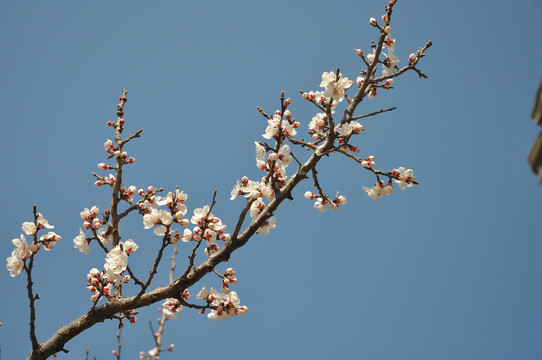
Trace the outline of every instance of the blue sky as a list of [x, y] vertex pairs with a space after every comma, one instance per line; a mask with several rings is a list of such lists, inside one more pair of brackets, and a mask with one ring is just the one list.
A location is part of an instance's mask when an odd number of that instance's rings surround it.
[[[395, 81], [395, 89], [360, 104], [358, 115], [397, 105], [398, 110], [362, 121], [366, 129], [356, 142], [363, 154], [376, 156], [377, 167], [386, 170], [400, 166], [412, 168], [422, 185], [397, 192], [375, 204], [360, 187], [373, 185], [375, 179], [350, 162], [335, 156], [320, 163], [320, 182], [328, 193], [342, 192], [350, 202], [338, 211], [319, 214], [301, 194], [313, 187], [306, 181], [276, 213], [278, 227], [267, 237], [256, 236], [226, 264], [235, 268], [239, 282], [234, 288], [250, 311], [246, 316], [217, 323], [187, 309], [177, 322], [167, 324], [164, 344], [175, 343], [175, 353], [162, 355], [166, 359], [216, 355], [241, 359], [311, 358], [410, 359], [539, 359], [542, 355], [541, 222], [542, 188], [525, 160], [539, 131], [530, 118], [535, 92], [542, 78], [539, 18], [542, 14], [542, 3], [536, 0], [510, 2], [434, 1], [398, 2], [391, 27], [401, 65], [406, 64], [408, 55], [431, 39], [434, 44], [419, 66], [430, 77], [424, 81], [411, 72]], [[94, 187], [91, 172], [106, 159], [102, 143], [113, 135], [105, 122], [115, 119], [116, 102], [122, 88], [129, 90], [125, 119], [128, 133], [144, 128], [143, 136], [126, 149], [138, 161], [124, 173], [127, 184], [183, 189], [188, 195], [189, 210], [209, 204], [214, 189], [219, 190], [214, 213], [232, 228], [243, 201], [229, 201], [229, 190], [244, 175], [257, 180], [263, 175], [255, 166], [253, 141], [260, 140], [267, 124], [256, 110], [257, 104], [270, 114], [278, 108], [280, 91], [293, 98], [291, 113], [305, 127], [317, 110], [301, 99], [298, 90], [318, 90], [321, 73], [341, 67], [343, 75], [354, 79], [362, 66], [353, 48], [366, 50], [377, 35], [367, 19], [382, 16], [385, 1], [279, 1], [112, 3], [57, 1], [0, 1], [0, 44], [2, 51], [0, 98], [3, 207], [0, 253], [4, 259], [12, 252], [11, 240], [21, 233], [20, 223], [30, 220], [34, 202], [64, 240], [51, 252], [39, 254], [35, 268], [39, 341], [47, 339], [61, 326], [81, 315], [90, 305], [85, 276], [90, 268], [103, 266], [103, 255], [96, 249], [87, 257], [72, 247], [72, 239], [79, 233], [81, 209], [97, 205], [102, 211], [110, 201], [107, 189]], [[3, 298], [0, 313], [0, 346], [3, 359], [20, 359], [29, 353], [27, 302], [24, 277], [12, 279], [6, 270], [0, 272]], [[66, 345], [70, 353], [59, 358], [84, 358], [85, 348], [99, 359], [113, 358], [116, 323], [101, 324]], [[123, 358], [130, 359], [153, 347], [147, 320], [158, 317], [157, 305], [141, 312], [137, 326], [126, 326], [123, 333]], [[143, 273], [158, 245], [156, 236], [143, 230], [141, 218], [133, 217], [123, 226], [125, 238], [133, 238], [141, 247], [129, 260]], [[215, 277], [206, 277], [200, 285], [218, 287]], [[162, 268], [159, 280], [166, 279], [167, 267]]]

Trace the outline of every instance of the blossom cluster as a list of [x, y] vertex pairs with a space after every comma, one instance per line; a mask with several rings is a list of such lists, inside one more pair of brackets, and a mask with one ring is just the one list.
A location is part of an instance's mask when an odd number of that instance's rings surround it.
[[[408, 187], [412, 187], [414, 182], [417, 180], [412, 169], [408, 169], [408, 170], [403, 167], [399, 167], [398, 169], [392, 169], [389, 173], [393, 178], [394, 182], [398, 183], [399, 189], [404, 190]], [[390, 179], [389, 183], [385, 184], [381, 182], [377, 182], [374, 186], [370, 188], [363, 186], [363, 190], [367, 192], [368, 196], [378, 202], [379, 198], [386, 195], [391, 195], [393, 192], [393, 186]]]
[[93, 234], [92, 238], [87, 237], [80, 227], [80, 233], [73, 240], [73, 246], [83, 253], [88, 254], [90, 253], [90, 249], [89, 244], [92, 239], [98, 239], [102, 245], [110, 247], [112, 246], [111, 224], [108, 222], [110, 215], [110, 210], [106, 207], [102, 218], [99, 217], [100, 212], [98, 207], [94, 206], [91, 209], [85, 208], [80, 214], [85, 229], [90, 230]]
[[321, 212], [324, 212], [328, 210], [328, 204], [333, 210], [337, 210], [339, 206], [347, 203], [347, 200], [345, 196], [337, 194], [334, 200], [330, 200], [326, 198], [322, 197], [318, 197], [315, 193], [308, 191], [304, 193], [304, 197], [310, 200], [316, 199], [314, 204], [314, 208], [315, 208]]
[[221, 219], [217, 217], [211, 212], [211, 208], [207, 205], [202, 208], [198, 208], [194, 210], [194, 214], [189, 221], [196, 226], [192, 230], [188, 229], [184, 230], [182, 237], [183, 242], [207, 240], [207, 245], [205, 249], [205, 254], [209, 256], [218, 251], [219, 247], [215, 240], [230, 241], [230, 234], [225, 233], [227, 226], [222, 223]]
[[[209, 304], [213, 305], [214, 307], [207, 316], [210, 319], [220, 321], [235, 316], [241, 316], [249, 310], [246, 306], [240, 306], [240, 301], [236, 292], [230, 290], [227, 294], [220, 292], [213, 288], [209, 290], [205, 287], [200, 291], [195, 298], [205, 300]], [[203, 309], [200, 313], [204, 313]]]
[[10, 277], [15, 277], [19, 275], [25, 267], [25, 261], [39, 251], [42, 247], [47, 251], [53, 249], [57, 241], [61, 241], [62, 237], [51, 231], [41, 236], [38, 241], [37, 233], [42, 229], [50, 229], [54, 228], [40, 213], [36, 213], [36, 220], [33, 222], [24, 222], [22, 225], [23, 232], [28, 236], [33, 236], [34, 240], [30, 243], [28, 243], [24, 234], [21, 234], [19, 239], [13, 239], [12, 242], [15, 248], [7, 259], [6, 269], [10, 272]]
[[[159, 310], [165, 315], [166, 315], [167, 319], [177, 320], [178, 316], [178, 312], [182, 311], [183, 306], [179, 300], [174, 298], [167, 298], [163, 304], [163, 308]], [[186, 290], [185, 290], [182, 295], [183, 300], [188, 300], [190, 296], [190, 293]]]
[[117, 301], [117, 297], [113, 293], [113, 285], [116, 283], [126, 283], [130, 281], [130, 275], [123, 275], [123, 272], [126, 271], [128, 264], [128, 256], [137, 250], [138, 246], [133, 240], [130, 239], [125, 242], [121, 242], [110, 251], [107, 254], [103, 272], [101, 272], [95, 268], [91, 269], [87, 275], [87, 290], [94, 293], [91, 297], [92, 302], [98, 302], [104, 295], [110, 301]]
[[[139, 195], [147, 197], [142, 201], [138, 205], [140, 212], [144, 214], [143, 219], [144, 229], [154, 228], [155, 235], [160, 236], [169, 236], [172, 243], [176, 243], [181, 238], [181, 234], [177, 233], [177, 230], [171, 230], [171, 224], [176, 223], [182, 226], [187, 226], [189, 222], [184, 217], [187, 212], [187, 208], [185, 204], [188, 195], [176, 189], [174, 193], [170, 192], [164, 197], [156, 196], [154, 187], [150, 186], [145, 193], [143, 190], [139, 190]], [[168, 209], [159, 209], [160, 206], [164, 206]]]

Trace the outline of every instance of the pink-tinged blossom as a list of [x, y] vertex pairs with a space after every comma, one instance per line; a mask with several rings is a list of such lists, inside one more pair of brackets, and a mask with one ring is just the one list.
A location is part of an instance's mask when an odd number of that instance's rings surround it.
[[191, 218], [191, 222], [192, 224], [196, 224], [201, 227], [202, 226], [203, 226], [205, 220], [213, 217], [213, 215], [210, 211], [210, 209], [208, 205], [206, 205], [202, 208], [198, 208], [194, 210], [194, 214]]
[[397, 169], [392, 170], [392, 174], [397, 177], [393, 180], [400, 185], [399, 186], [399, 187], [402, 191], [408, 187], [412, 187], [413, 185], [412, 181], [416, 181], [416, 178], [412, 169], [408, 169], [408, 170], [403, 167], [400, 167]]
[[138, 249], [138, 245], [131, 239], [129, 239], [125, 242], [120, 244], [124, 245], [123, 246], [123, 250], [128, 254], [130, 254], [134, 252]]
[[276, 226], [276, 218], [274, 217], [266, 221], [266, 222], [256, 231], [264, 236], [270, 235], [269, 234], [271, 229], [275, 228]]
[[[97, 232], [98, 237], [101, 242], [105, 245], [111, 247], [112, 243], [113, 237], [111, 233], [107, 234], [109, 229], [109, 225], [105, 225], [100, 228]], [[120, 234], [122, 230], [122, 229], [119, 225], [118, 229]]]
[[323, 212], [327, 211], [327, 203], [324, 199], [320, 198], [317, 198], [317, 200], [314, 204], [314, 208], [316, 208], [319, 212]]
[[172, 298], [167, 298], [163, 304], [163, 306], [162, 313], [168, 317], [173, 320], [177, 320], [178, 316], [178, 312], [182, 311], [183, 306], [181, 304], [179, 300]]
[[324, 129], [327, 124], [328, 116], [324, 113], [319, 113], [314, 116], [309, 124], [309, 130], [318, 132], [324, 130]]
[[37, 216], [38, 216], [37, 220], [37, 224], [38, 228], [42, 229], [46, 228], [51, 229], [55, 227], [51, 225], [50, 225], [47, 219], [44, 218], [41, 213], [38, 213]]
[[269, 139], [273, 138], [278, 133], [280, 125], [281, 125], [281, 119], [279, 115], [274, 115], [273, 118], [268, 120], [268, 125], [266, 129], [265, 134], [262, 135], [264, 138]]
[[347, 199], [346, 197], [341, 195], [336, 198], [335, 202], [341, 205], [345, 204], [347, 203]]
[[83, 232], [81, 228], [80, 231], [79, 235], [74, 238], [73, 241], [74, 245], [73, 246], [79, 250], [81, 252], [85, 254], [89, 254], [90, 252], [89, 242], [84, 232]]
[[57, 241], [63, 240], [62, 239], [62, 237], [53, 232], [49, 232], [49, 233], [40, 237], [40, 242], [43, 242], [44, 250], [49, 251], [53, 249]]
[[325, 87], [324, 94], [325, 97], [340, 102], [344, 99], [345, 91], [351, 87], [353, 83], [353, 81], [348, 80], [348, 78], [342, 76], [340, 73], [338, 77], [334, 72], [324, 72], [322, 75], [322, 80], [319, 87]]
[[358, 87], [361, 87], [363, 84], [365, 80], [365, 78], [361, 76], [358, 76], [356, 79], [356, 83]]
[[394, 51], [396, 47], [396, 40], [392, 38], [389, 35], [385, 37], [384, 45], [391, 51]]
[[350, 123], [352, 127], [353, 132], [357, 134], [358, 134], [362, 131], [364, 131], [364, 127], [359, 123], [355, 121], [350, 122]]
[[253, 202], [250, 207], [250, 215], [251, 217], [255, 217], [259, 215], [265, 208], [265, 205], [261, 198], [257, 198], [256, 201]]
[[389, 48], [388, 54], [386, 58], [383, 62], [383, 70], [382, 72], [383, 76], [387, 76], [393, 74], [395, 66], [396, 66], [399, 61], [398, 57], [394, 55], [393, 51]]
[[35, 224], [31, 222], [24, 222], [22, 225], [22, 229], [25, 233], [26, 235], [31, 236], [36, 234], [37, 230], [37, 228]]
[[232, 291], [226, 294], [219, 292], [212, 287], [210, 291], [203, 287], [201, 291], [197, 294], [196, 298], [209, 302], [217, 308], [208, 313], [208, 318], [219, 321], [235, 316], [241, 316], [249, 309], [245, 306], [240, 306], [240, 301], [236, 292]]
[[351, 123], [344, 123], [336, 126], [335, 127], [335, 131], [338, 135], [342, 137], [346, 137], [350, 136], [353, 130]]
[[36, 244], [28, 244], [24, 235], [20, 234], [20, 239], [14, 239], [13, 238], [12, 243], [15, 247], [14, 253], [16, 253], [18, 257], [22, 260], [24, 260], [29, 257], [38, 250], [38, 245]]
[[180, 190], [176, 189], [175, 194], [176, 202], [180, 203], [184, 203], [187, 199], [188, 195], [183, 192], [184, 191], [178, 191]]
[[108, 280], [115, 282], [122, 281], [122, 277], [120, 275], [124, 270], [125, 272], [128, 262], [128, 254], [122, 250], [120, 245], [118, 245], [110, 251], [107, 255], [106, 259], [106, 263], [104, 264], [105, 276]]
[[417, 62], [418, 58], [413, 52], [411, 55], [410, 53], [409, 60], [409, 64], [413, 64]]
[[379, 198], [380, 197], [386, 195], [391, 195], [393, 192], [393, 186], [390, 184], [385, 185], [381, 183], [377, 183], [371, 188], [370, 188], [363, 186], [363, 190], [367, 192], [368, 196], [378, 202]]

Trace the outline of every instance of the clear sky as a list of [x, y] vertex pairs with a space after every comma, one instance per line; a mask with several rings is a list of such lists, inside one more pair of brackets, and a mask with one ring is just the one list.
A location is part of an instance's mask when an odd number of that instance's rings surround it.
[[[386, 170], [401, 166], [412, 168], [422, 185], [396, 192], [376, 203], [361, 189], [374, 183], [374, 178], [351, 162], [336, 157], [324, 160], [319, 168], [321, 184], [330, 195], [339, 190], [350, 202], [338, 211], [319, 214], [301, 194], [312, 189], [311, 181], [303, 183], [277, 213], [277, 226], [268, 237], [256, 236], [229, 261], [240, 282], [233, 288], [250, 310], [247, 315], [218, 323], [185, 308], [176, 323], [169, 321], [163, 342], [176, 344], [175, 353], [162, 355], [163, 359], [196, 358], [203, 356], [244, 359], [342, 358], [347, 359], [540, 359], [542, 355], [542, 187], [525, 160], [539, 131], [530, 118], [535, 92], [542, 79], [540, 33], [542, 3], [538, 0], [492, 2], [399, 0], [391, 25], [401, 66], [408, 62], [408, 55], [431, 39], [435, 43], [419, 66], [430, 77], [424, 80], [412, 72], [395, 80], [395, 88], [361, 104], [359, 114], [397, 105], [397, 110], [363, 121], [366, 130], [356, 141], [363, 155], [376, 155], [377, 167]], [[105, 123], [114, 119], [120, 89], [129, 89], [125, 115], [127, 134], [144, 127], [142, 138], [130, 144], [127, 150], [138, 161], [125, 172], [126, 184], [184, 189], [190, 211], [209, 203], [214, 189], [219, 190], [214, 213], [232, 228], [243, 202], [228, 200], [231, 187], [244, 175], [257, 180], [263, 175], [255, 166], [253, 141], [261, 139], [267, 123], [256, 111], [257, 104], [270, 114], [278, 108], [281, 90], [293, 99], [291, 111], [304, 130], [317, 109], [301, 99], [298, 90], [318, 90], [321, 73], [340, 67], [344, 75], [354, 80], [362, 65], [353, 48], [368, 51], [377, 34], [368, 24], [369, 17], [381, 17], [385, 1], [133, 1], [129, 2], [19, 1], [0, 0], [0, 115], [2, 126], [0, 136], [3, 200], [0, 254], [8, 258], [24, 221], [30, 221], [34, 202], [63, 238], [54, 251], [38, 254], [35, 268], [38, 338], [42, 341], [86, 311], [91, 304], [85, 277], [90, 268], [103, 266], [104, 254], [95, 247], [88, 257], [72, 247], [72, 239], [79, 233], [81, 209], [97, 205], [102, 211], [110, 201], [108, 189], [93, 187], [95, 164], [106, 161], [103, 142], [114, 135]], [[1, 271], [0, 344], [2, 359], [23, 359], [29, 353], [28, 308], [24, 277], [10, 278], [5, 268]], [[109, 359], [116, 344], [116, 323], [105, 322], [66, 344], [69, 355], [59, 354], [60, 359], [83, 359], [86, 348], [100, 360]], [[157, 305], [140, 314], [138, 325], [124, 327], [123, 359], [131, 359], [154, 346], [147, 321], [158, 317]], [[140, 218], [135, 217], [123, 226], [124, 238], [133, 238], [141, 247], [129, 260], [143, 273], [158, 245], [156, 236], [144, 229]], [[219, 286], [216, 277], [205, 277], [200, 286]], [[201, 288], [189, 289], [194, 296]], [[168, 274], [164, 266], [160, 280]]]

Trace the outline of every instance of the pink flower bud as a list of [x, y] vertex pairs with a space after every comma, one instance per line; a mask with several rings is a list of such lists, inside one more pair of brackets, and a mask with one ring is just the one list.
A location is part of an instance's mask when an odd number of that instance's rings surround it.
[[152, 186], [148, 186], [147, 190], [147, 194], [149, 195], [154, 193], [155, 189], [154, 186], [150, 185]]
[[104, 212], [107, 217], [111, 216], [110, 215], [110, 209], [108, 208], [106, 208]]
[[131, 157], [127, 159], [127, 163], [131, 164], [135, 162], [135, 158], [133, 157]]
[[284, 105], [285, 103], [285, 107], [289, 106], [291, 102], [291, 98], [288, 98], [286, 99]]
[[365, 79], [363, 77], [359, 76], [356, 78], [356, 82], [359, 88], [360, 87], [363, 85]]
[[284, 113], [284, 118], [286, 118], [288, 120], [292, 119], [291, 118], [291, 114], [289, 110], [286, 110]]
[[386, 26], [384, 29], [384, 31], [387, 35], [388, 34], [391, 32], [391, 28], [390, 26]]
[[101, 227], [102, 223], [101, 219], [97, 218], [95, 218], [94, 220], [93, 218], [92, 225], [94, 229], [99, 229]]
[[99, 213], [99, 208], [95, 206], [93, 206], [90, 210], [90, 214], [92, 218], [96, 217]]
[[119, 125], [122, 126], [123, 126], [125, 121], [124, 120], [122, 117], [120, 120], [119, 118]]
[[374, 26], [378, 25], [377, 24], [377, 22], [375, 18], [371, 17], [370, 20], [370, 24]]
[[100, 163], [97, 165], [99, 169], [104, 170], [106, 170], [110, 168], [109, 165], [108, 165], [104, 163]]
[[107, 124], [109, 126], [114, 126], [114, 122], [112, 121], [108, 121]]
[[409, 64], [412, 64], [418, 60], [418, 58], [413, 52], [411, 55], [410, 53], [409, 60]]
[[363, 51], [360, 49], [354, 49], [355, 52], [358, 56], [363, 57]]
[[108, 139], [107, 140], [104, 144], [105, 151], [109, 153], [113, 152], [114, 148], [114, 145], [112, 141]]
[[310, 200], [313, 200], [316, 196], [315, 194], [309, 191], [307, 191], [306, 193], [305, 191], [304, 197]]
[[393, 79], [389, 79], [385, 81], [383, 85], [384, 87], [388, 87], [392, 85], [394, 81]]
[[132, 315], [129, 319], [130, 323], [133, 324], [137, 323], [138, 320], [137, 317], [133, 316]]

